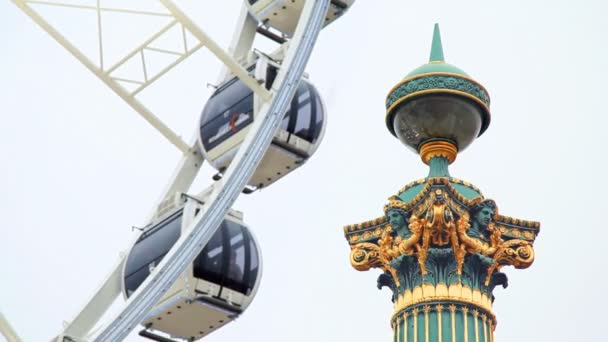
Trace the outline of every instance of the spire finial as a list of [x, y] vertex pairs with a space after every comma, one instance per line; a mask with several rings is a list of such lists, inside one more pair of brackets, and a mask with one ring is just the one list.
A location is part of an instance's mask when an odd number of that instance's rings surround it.
[[438, 23], [436, 23], [434, 27], [434, 30], [431, 51], [429, 61], [430, 62], [444, 62], [444, 57], [439, 27]]

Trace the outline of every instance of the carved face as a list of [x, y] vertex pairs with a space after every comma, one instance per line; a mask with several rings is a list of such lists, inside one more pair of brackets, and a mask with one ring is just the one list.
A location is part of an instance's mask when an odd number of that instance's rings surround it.
[[406, 224], [404, 216], [397, 210], [388, 210], [387, 214], [389, 222], [395, 229], [406, 226]]
[[494, 216], [494, 211], [492, 208], [488, 207], [484, 207], [476, 214], [475, 219], [476, 223], [481, 227], [487, 227], [491, 221], [493, 216]]

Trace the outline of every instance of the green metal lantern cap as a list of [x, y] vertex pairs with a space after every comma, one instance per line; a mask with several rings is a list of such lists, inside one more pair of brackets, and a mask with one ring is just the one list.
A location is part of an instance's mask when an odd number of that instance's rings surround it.
[[429, 60], [429, 62], [415, 69], [406, 75], [406, 79], [418, 75], [430, 73], [450, 73], [470, 77], [468, 74], [461, 69], [445, 62], [439, 27], [439, 25], [435, 23], [434, 29], [433, 38]]
[[462, 70], [445, 62], [439, 27], [435, 24], [429, 62], [417, 68], [411, 72], [400, 82], [390, 90], [386, 100], [386, 125], [390, 132], [417, 153], [421, 153], [421, 149], [427, 142], [439, 140], [450, 142], [458, 152], [463, 150], [488, 128], [490, 121], [490, 97], [486, 89]]

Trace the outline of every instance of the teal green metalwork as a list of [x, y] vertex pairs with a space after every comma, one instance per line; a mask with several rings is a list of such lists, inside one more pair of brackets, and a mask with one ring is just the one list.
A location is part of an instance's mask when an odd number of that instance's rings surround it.
[[391, 92], [386, 101], [386, 109], [390, 108], [393, 104], [401, 98], [421, 91], [433, 89], [443, 89], [454, 90], [464, 92], [476, 97], [488, 106], [490, 106], [490, 98], [488, 93], [479, 85], [467, 79], [455, 76], [441, 75], [430, 75], [423, 77], [417, 78], [404, 83]]

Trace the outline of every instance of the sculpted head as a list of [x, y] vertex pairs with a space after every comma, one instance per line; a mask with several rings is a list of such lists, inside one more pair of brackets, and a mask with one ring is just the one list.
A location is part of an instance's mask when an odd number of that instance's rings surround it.
[[402, 211], [398, 209], [389, 209], [386, 213], [389, 222], [393, 228], [397, 229], [403, 227], [407, 226], [406, 219], [404, 213], [402, 213]]
[[479, 228], [485, 228], [489, 225], [492, 220], [493, 216], [497, 213], [497, 209], [494, 201], [490, 200], [486, 200], [477, 204], [471, 208], [472, 222], [471, 221], [472, 226], [476, 226]]
[[402, 202], [396, 201], [391, 201], [385, 208], [385, 214], [388, 222], [391, 226], [396, 234], [404, 239], [412, 235], [408, 227], [408, 220], [407, 213], [403, 207]]

